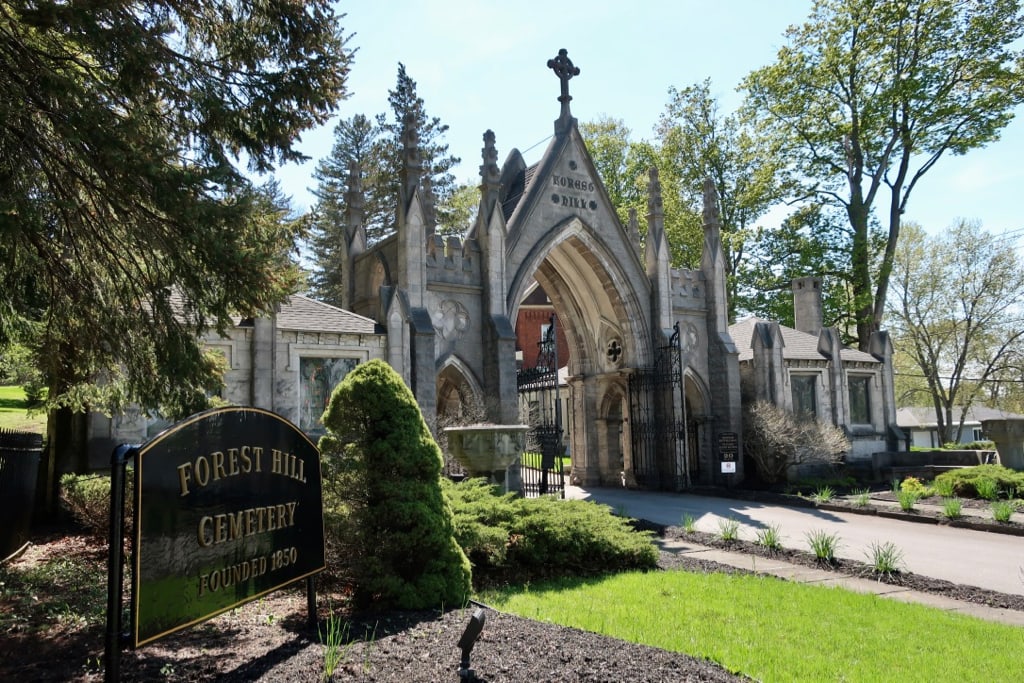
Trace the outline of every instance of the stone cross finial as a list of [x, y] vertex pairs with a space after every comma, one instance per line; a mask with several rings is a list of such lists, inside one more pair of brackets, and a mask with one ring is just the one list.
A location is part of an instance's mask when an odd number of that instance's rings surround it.
[[567, 55], [567, 50], [563, 48], [559, 50], [558, 55], [554, 58], [548, 60], [547, 67], [552, 69], [560, 80], [561, 88], [561, 93], [558, 99], [561, 104], [561, 118], [565, 119], [570, 117], [569, 108], [569, 101], [573, 98], [569, 95], [568, 82], [572, 77], [580, 75], [580, 69], [574, 65]]

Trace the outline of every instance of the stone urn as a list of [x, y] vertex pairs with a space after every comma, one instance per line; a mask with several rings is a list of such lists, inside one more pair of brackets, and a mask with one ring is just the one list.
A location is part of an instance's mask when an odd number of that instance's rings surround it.
[[530, 428], [526, 425], [509, 425], [479, 424], [445, 429], [449, 451], [466, 470], [471, 477], [485, 477], [492, 483], [501, 485], [504, 492], [512, 491], [521, 493], [520, 460], [525, 447], [526, 435]]

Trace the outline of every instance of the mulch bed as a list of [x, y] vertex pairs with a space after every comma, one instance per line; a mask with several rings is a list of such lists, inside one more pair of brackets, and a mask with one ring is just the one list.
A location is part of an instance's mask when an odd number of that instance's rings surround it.
[[[302, 591], [285, 589], [140, 649], [122, 653], [121, 681], [270, 681], [319, 682], [324, 680], [324, 648], [317, 635], [306, 628], [306, 597]], [[610, 683], [640, 681], [746, 681], [711, 662], [569, 628], [485, 610], [486, 626], [472, 654], [471, 665], [478, 681], [578, 681]], [[351, 622], [338, 665], [329, 681], [459, 681], [459, 639], [473, 608], [443, 612], [395, 612], [366, 616]], [[60, 594], [37, 596], [45, 604], [59, 606], [36, 612], [31, 605], [16, 604], [9, 593], [0, 589], [0, 681], [102, 681], [103, 624], [68, 621], [60, 615]], [[1024, 611], [1024, 596], [1007, 595], [910, 574], [877, 577], [867, 564], [840, 559], [831, 568], [850, 575], [869, 576], [915, 589], [987, 605]], [[14, 565], [21, 566], [55, 557], [73, 558], [105, 566], [105, 549], [83, 536], [56, 535], [38, 540]], [[811, 553], [785, 549], [773, 552], [749, 541], [722, 541], [714, 535], [641, 524], [671, 538], [819, 567]], [[660, 564], [663, 568], [710, 572], [747, 572], [692, 557], [662, 552]], [[321, 626], [327, 615], [328, 604], [340, 605], [346, 597], [335, 591], [327, 591], [319, 598]], [[17, 612], [33, 608], [32, 617], [19, 619]]]

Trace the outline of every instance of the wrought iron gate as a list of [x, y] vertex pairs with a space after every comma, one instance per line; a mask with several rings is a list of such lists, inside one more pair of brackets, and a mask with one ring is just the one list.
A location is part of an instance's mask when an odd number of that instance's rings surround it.
[[651, 367], [638, 369], [628, 380], [632, 463], [633, 473], [637, 484], [645, 488], [677, 491], [690, 486], [691, 465], [689, 452], [692, 441], [688, 437], [679, 325], [677, 321], [669, 343], [656, 349], [654, 363]]
[[563, 439], [562, 411], [558, 372], [559, 366], [557, 348], [556, 317], [552, 315], [548, 326], [538, 344], [539, 353], [534, 367], [518, 369], [517, 382], [521, 423], [529, 425], [530, 429], [527, 433], [526, 448], [522, 458], [521, 475], [524, 495], [528, 497], [549, 494], [554, 494], [564, 498], [564, 484], [563, 461], [565, 450]]

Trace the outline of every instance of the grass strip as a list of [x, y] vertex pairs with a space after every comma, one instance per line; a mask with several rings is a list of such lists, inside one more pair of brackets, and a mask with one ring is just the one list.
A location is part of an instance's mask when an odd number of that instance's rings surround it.
[[1024, 667], [1019, 655], [1024, 648], [1024, 629], [989, 622], [920, 605], [904, 603], [841, 589], [806, 585], [769, 577], [671, 571], [642, 573], [634, 572], [592, 579], [569, 579], [541, 585], [508, 588], [483, 595], [482, 600], [501, 610], [532, 619], [570, 626], [717, 662], [729, 670], [763, 681], [872, 681], [913, 680], [942, 681], [987, 680], [1020, 680]]

